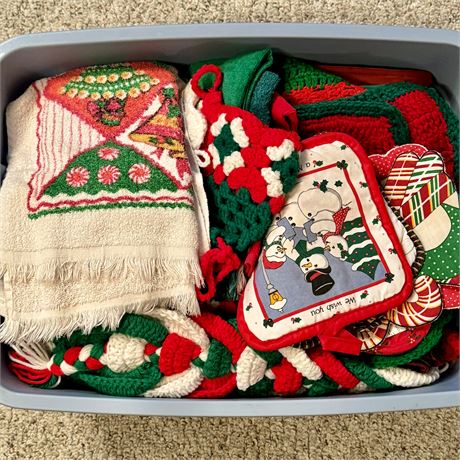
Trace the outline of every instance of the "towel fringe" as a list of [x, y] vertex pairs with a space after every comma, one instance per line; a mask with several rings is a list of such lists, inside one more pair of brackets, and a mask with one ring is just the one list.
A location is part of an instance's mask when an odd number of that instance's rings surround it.
[[9, 344], [25, 342], [48, 342], [63, 336], [70, 336], [74, 331], [79, 330], [84, 334], [89, 334], [93, 328], [100, 326], [113, 330], [117, 328], [122, 318], [125, 313], [147, 314], [156, 308], [161, 307], [177, 311], [187, 316], [200, 314], [199, 306], [194, 290], [189, 293], [161, 299], [149, 300], [116, 307], [108, 307], [96, 310], [78, 311], [73, 313], [66, 310], [62, 310], [62, 316], [12, 320], [6, 317], [0, 327], [0, 341]]
[[162, 258], [150, 258], [146, 259], [132, 258], [119, 258], [100, 260], [93, 260], [66, 262], [62, 262], [55, 260], [42, 264], [16, 264], [6, 263], [0, 264], [0, 278], [8, 274], [9, 279], [14, 282], [26, 283], [31, 281], [58, 282], [67, 282], [84, 280], [99, 281], [103, 279], [115, 280], [124, 278], [130, 273], [137, 275], [142, 279], [148, 281], [164, 275], [178, 279], [184, 279], [187, 275], [191, 276], [196, 286], [202, 286], [203, 280], [198, 257], [186, 259]]

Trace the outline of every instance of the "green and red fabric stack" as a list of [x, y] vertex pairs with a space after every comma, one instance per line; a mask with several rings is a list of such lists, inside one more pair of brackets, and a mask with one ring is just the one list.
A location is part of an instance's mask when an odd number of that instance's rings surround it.
[[447, 173], [453, 177], [458, 177], [459, 145], [459, 131], [458, 118], [441, 94], [434, 86], [426, 87], [415, 83], [403, 81], [387, 84], [364, 86], [349, 83], [340, 77], [320, 69], [300, 59], [286, 57], [280, 64], [280, 71], [283, 95], [296, 108], [299, 119], [299, 134], [304, 138], [323, 132], [341, 132], [351, 135], [362, 145], [369, 154], [383, 154], [395, 146], [410, 143], [422, 144], [429, 149], [440, 152], [445, 162]]

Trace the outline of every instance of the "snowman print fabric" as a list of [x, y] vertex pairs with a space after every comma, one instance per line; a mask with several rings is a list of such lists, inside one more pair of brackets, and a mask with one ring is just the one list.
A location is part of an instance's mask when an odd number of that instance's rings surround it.
[[[238, 326], [250, 345], [261, 350], [271, 350], [313, 337], [326, 338], [345, 336], [344, 326], [383, 312], [402, 303], [409, 295], [412, 289], [411, 271], [383, 199], [370, 162], [361, 146], [351, 137], [341, 134], [329, 133], [313, 137], [303, 142], [297, 183], [287, 197], [285, 206], [275, 217], [266, 235], [256, 269], [249, 280], [239, 304], [238, 315]], [[347, 352], [346, 339], [336, 350]]]

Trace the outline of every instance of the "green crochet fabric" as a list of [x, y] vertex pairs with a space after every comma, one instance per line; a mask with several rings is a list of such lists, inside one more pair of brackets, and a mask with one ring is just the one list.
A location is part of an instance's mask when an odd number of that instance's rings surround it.
[[286, 57], [282, 59], [281, 65], [277, 69], [280, 73], [284, 87], [283, 88], [284, 91], [289, 92], [307, 87], [312, 88], [323, 89], [327, 85], [336, 84], [344, 81], [341, 77], [321, 70], [299, 59], [290, 57]]

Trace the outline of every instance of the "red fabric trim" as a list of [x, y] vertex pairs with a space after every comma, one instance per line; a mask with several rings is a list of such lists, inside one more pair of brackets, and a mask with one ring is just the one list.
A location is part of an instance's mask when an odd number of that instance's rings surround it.
[[296, 330], [276, 339], [262, 341], [250, 331], [244, 320], [244, 313], [243, 296], [240, 297], [237, 314], [238, 328], [249, 346], [262, 351], [269, 351], [284, 347], [319, 335], [328, 336], [335, 336], [342, 329], [348, 325], [379, 314], [402, 304], [409, 296], [413, 289], [413, 279], [411, 269], [406, 259], [390, 218], [378, 184], [374, 174], [372, 163], [368, 160], [366, 152], [356, 140], [343, 133], [328, 133], [315, 136], [302, 142], [303, 149], [309, 149], [336, 141], [343, 142], [351, 147], [359, 160], [374, 203], [380, 216], [382, 224], [388, 235], [402, 266], [405, 280], [403, 287], [399, 293], [380, 302], [349, 312], [339, 313], [324, 321]]
[[334, 336], [320, 335], [319, 337], [323, 350], [327, 351], [331, 351], [344, 353], [351, 354], [357, 356], [361, 353], [362, 341], [358, 339], [345, 329], [343, 329]]

